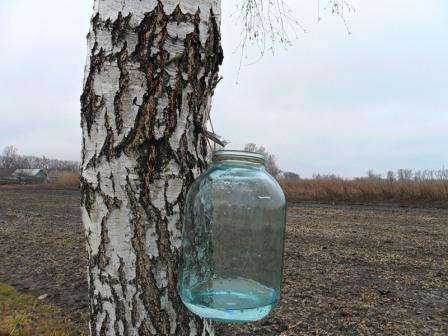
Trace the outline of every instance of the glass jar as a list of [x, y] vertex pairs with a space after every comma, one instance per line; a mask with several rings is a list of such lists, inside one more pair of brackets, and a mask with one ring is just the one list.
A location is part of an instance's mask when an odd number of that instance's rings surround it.
[[187, 195], [183, 221], [182, 248], [179, 279], [179, 293], [183, 302], [190, 311], [202, 317], [225, 322], [243, 322], [254, 321], [264, 318], [276, 305], [280, 296], [282, 277], [286, 204], [284, 195], [278, 183], [265, 169], [265, 159], [263, 155], [250, 152], [221, 150], [214, 153], [212, 166], [193, 183]]

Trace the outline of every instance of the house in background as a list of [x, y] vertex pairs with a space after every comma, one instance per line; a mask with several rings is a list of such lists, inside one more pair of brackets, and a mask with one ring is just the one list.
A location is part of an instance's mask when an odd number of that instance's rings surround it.
[[42, 169], [16, 169], [12, 175], [15, 178], [20, 182], [33, 183], [42, 183], [46, 181], [47, 179], [47, 173]]

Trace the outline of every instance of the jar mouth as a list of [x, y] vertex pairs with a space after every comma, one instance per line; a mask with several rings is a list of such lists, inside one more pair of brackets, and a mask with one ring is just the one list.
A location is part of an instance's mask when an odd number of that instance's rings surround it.
[[265, 164], [265, 156], [262, 154], [253, 152], [234, 150], [218, 150], [213, 153], [213, 162], [231, 160], [248, 162], [261, 164]]

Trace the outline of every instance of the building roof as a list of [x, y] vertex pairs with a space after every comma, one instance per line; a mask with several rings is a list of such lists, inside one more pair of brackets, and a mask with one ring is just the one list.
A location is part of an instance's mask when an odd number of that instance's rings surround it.
[[0, 168], [0, 178], [10, 178], [12, 177], [15, 170], [15, 169], [4, 168]]
[[41, 169], [16, 169], [13, 174], [13, 176], [20, 176], [35, 177], [39, 175], [46, 175], [44, 171]]

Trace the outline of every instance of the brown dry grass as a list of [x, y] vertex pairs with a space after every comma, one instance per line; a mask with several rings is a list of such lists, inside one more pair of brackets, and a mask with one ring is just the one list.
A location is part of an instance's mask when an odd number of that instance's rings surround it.
[[332, 177], [334, 178], [310, 179], [304, 179], [292, 181], [282, 180], [280, 182], [285, 192], [287, 199], [292, 202], [303, 201], [331, 202], [338, 203], [342, 202], [349, 203], [390, 203], [412, 205], [427, 206], [448, 207], [448, 181], [444, 180], [429, 180], [425, 181], [403, 180], [404, 181], [369, 178], [364, 178], [349, 180]]
[[78, 188], [80, 183], [80, 174], [76, 172], [66, 171], [64, 171], [59, 174], [55, 180], [50, 183], [58, 187], [74, 188]]

